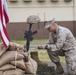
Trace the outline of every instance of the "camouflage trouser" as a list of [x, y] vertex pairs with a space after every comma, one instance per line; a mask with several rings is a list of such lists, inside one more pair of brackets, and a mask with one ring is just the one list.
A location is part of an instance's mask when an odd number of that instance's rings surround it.
[[76, 75], [76, 50], [71, 50], [65, 53], [66, 63], [67, 68], [69, 75]]
[[76, 75], [76, 50], [69, 50], [65, 52], [63, 50], [55, 51], [54, 52], [50, 50], [47, 50], [48, 53], [50, 58], [51, 59], [53, 63], [58, 62], [60, 62], [60, 60], [58, 56], [65, 56], [67, 69], [69, 75]]
[[60, 62], [59, 56], [65, 56], [65, 55], [63, 50], [55, 51], [51, 51], [49, 48], [47, 51], [49, 56], [53, 63], [58, 62]]

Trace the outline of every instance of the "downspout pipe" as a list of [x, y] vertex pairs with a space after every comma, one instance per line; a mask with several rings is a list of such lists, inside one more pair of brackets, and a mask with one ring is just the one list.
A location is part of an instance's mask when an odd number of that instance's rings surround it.
[[76, 30], [75, 19], [75, 0], [73, 0], [73, 19], [74, 31], [74, 35], [76, 38]]

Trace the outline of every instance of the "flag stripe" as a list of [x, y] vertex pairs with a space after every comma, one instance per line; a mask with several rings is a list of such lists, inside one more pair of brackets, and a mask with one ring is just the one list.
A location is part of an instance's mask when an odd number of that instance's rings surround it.
[[9, 44], [9, 42], [4, 32], [1, 21], [0, 22], [0, 28], [1, 34], [1, 38], [3, 42], [5, 47], [6, 47], [6, 49]]
[[[7, 48], [9, 44], [10, 38], [9, 40], [8, 34], [6, 28], [6, 23], [10, 22], [9, 21], [9, 18], [7, 12], [5, 8], [6, 8], [6, 0], [0, 0], [0, 32], [1, 38], [5, 47]], [[3, 5], [3, 3], [4, 3], [4, 4]]]
[[7, 24], [9, 21], [8, 12], [7, 8], [7, 4], [5, 0], [4, 5], [4, 16]]
[[10, 22], [9, 21], [8, 15], [6, 13], [4, 9], [4, 16], [6, 20], [5, 24], [6, 23]]

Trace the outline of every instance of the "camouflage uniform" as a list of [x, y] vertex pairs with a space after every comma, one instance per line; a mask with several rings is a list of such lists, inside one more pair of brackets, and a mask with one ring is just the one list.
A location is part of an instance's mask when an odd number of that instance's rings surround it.
[[48, 47], [47, 51], [50, 57], [51, 61], [52, 59], [52, 62], [56, 63], [54, 62], [60, 62], [60, 60], [58, 56], [58, 55], [61, 56], [65, 56], [66, 60], [67, 67], [68, 73], [72, 75], [76, 75], [76, 43], [75, 39], [70, 30], [64, 27], [58, 26], [56, 32], [54, 33], [55, 32], [50, 32], [49, 37], [49, 41], [47, 45]]

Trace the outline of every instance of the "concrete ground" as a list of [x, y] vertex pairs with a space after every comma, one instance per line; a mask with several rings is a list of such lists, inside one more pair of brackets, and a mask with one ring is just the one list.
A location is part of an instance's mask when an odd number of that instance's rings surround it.
[[[66, 67], [66, 64], [62, 62], [61, 63], [62, 67], [63, 65], [64, 73], [62, 74], [56, 74], [55, 69], [56, 67], [54, 63], [50, 62], [48, 62], [46, 61], [48, 64], [48, 66], [46, 65], [47, 66], [43, 65], [38, 66], [38, 68], [37, 75], [68, 75]], [[44, 62], [45, 62], [45, 61], [44, 61]]]
[[[60, 75], [68, 75], [67, 72], [66, 64], [62, 62], [61, 63], [62, 67], [63, 65], [64, 73], [62, 74], [57, 74]], [[54, 63], [50, 62], [49, 61], [48, 66], [52, 66], [56, 67]]]

